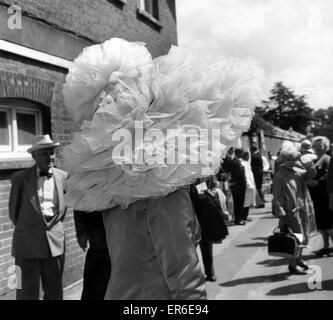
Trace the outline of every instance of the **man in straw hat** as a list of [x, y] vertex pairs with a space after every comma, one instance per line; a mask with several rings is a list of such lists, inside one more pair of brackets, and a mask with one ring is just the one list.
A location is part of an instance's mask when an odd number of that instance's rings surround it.
[[13, 235], [12, 254], [15, 258], [15, 264], [19, 267], [21, 279], [18, 279], [17, 300], [35, 300], [39, 299], [40, 278], [41, 279], [45, 300], [61, 300], [63, 296], [62, 283], [62, 277], [64, 261], [64, 245], [65, 239], [63, 222], [66, 211], [63, 198], [67, 173], [54, 167], [55, 150], [60, 144], [52, 141], [49, 135], [36, 136], [33, 146], [27, 150], [32, 156], [36, 163], [33, 167], [14, 173], [11, 178], [12, 183], [9, 201], [9, 216], [15, 227]]

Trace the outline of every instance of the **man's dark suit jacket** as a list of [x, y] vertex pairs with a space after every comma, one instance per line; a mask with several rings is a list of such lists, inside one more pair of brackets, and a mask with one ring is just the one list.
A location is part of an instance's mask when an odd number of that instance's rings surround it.
[[244, 191], [246, 188], [247, 183], [246, 182], [245, 169], [241, 163], [241, 161], [235, 157], [236, 158], [230, 159], [228, 159], [227, 163], [224, 167], [226, 171], [227, 172], [231, 174], [230, 188], [234, 191]]
[[89, 248], [96, 250], [105, 250], [107, 254], [107, 245], [104, 225], [103, 220], [102, 212], [92, 212], [74, 211], [74, 220], [76, 231], [77, 237], [84, 236], [88, 237], [89, 243]]
[[254, 175], [262, 175], [263, 173], [263, 162], [261, 154], [257, 151], [258, 152], [253, 153], [251, 157], [251, 167]]
[[53, 174], [56, 188], [58, 195], [58, 212], [50, 221], [46, 221], [42, 213], [37, 192], [37, 181], [36, 166], [14, 173], [11, 178], [12, 185], [10, 193], [9, 204], [9, 217], [15, 226], [12, 245], [12, 254], [16, 259], [44, 258], [52, 256], [58, 256], [64, 254], [64, 245], [65, 239], [63, 221], [65, 217], [66, 210], [64, 202], [64, 191], [68, 174], [60, 169], [53, 168]]
[[193, 207], [199, 222], [202, 238], [203, 241], [214, 243], [220, 243], [229, 233], [223, 216], [223, 212], [217, 195], [207, 192], [199, 196], [195, 183], [190, 188], [190, 195]]

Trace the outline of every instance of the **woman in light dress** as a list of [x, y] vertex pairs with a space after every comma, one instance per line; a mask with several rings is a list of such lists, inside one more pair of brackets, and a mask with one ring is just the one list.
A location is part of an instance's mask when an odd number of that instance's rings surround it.
[[243, 159], [241, 162], [245, 169], [246, 183], [247, 183], [245, 196], [244, 205], [243, 204], [244, 210], [244, 214], [243, 219], [246, 221], [252, 221], [250, 220], [252, 219], [248, 218], [249, 212], [250, 207], [255, 207], [256, 205], [256, 187], [251, 165], [249, 152], [245, 151], [243, 154]]

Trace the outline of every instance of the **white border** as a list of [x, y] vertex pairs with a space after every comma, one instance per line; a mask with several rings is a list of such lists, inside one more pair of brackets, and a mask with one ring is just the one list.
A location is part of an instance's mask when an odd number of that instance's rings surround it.
[[0, 39], [0, 50], [1, 50], [35, 60], [49, 64], [67, 69], [71, 67], [72, 63], [71, 61], [52, 55], [36, 50], [32, 49], [16, 44]]

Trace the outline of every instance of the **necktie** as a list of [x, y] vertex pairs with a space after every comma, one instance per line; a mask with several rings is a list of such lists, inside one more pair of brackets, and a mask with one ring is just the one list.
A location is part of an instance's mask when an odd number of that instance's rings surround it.
[[50, 178], [54, 175], [53, 174], [52, 172], [40, 171], [40, 177], [47, 176], [45, 177]]

